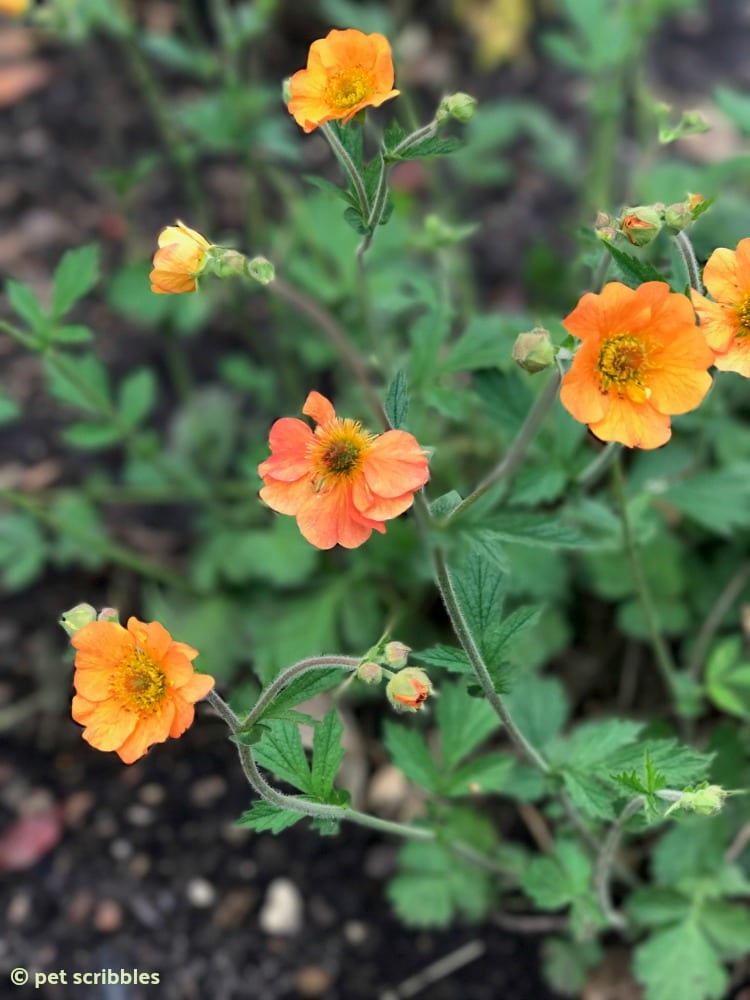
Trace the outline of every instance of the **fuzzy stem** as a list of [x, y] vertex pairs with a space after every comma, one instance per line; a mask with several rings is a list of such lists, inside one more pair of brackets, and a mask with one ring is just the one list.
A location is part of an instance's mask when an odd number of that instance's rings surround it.
[[281, 672], [261, 694], [250, 712], [240, 725], [242, 729], [247, 730], [260, 718], [267, 707], [281, 690], [297, 677], [309, 671], [336, 667], [351, 672], [357, 669], [361, 661], [355, 658], [334, 655], [305, 658]]
[[368, 218], [370, 211], [369, 202], [362, 178], [353, 160], [341, 142], [333, 127], [329, 123], [325, 123], [321, 126], [321, 130], [348, 179], [355, 190], [360, 207], [360, 213], [363, 219]]
[[643, 796], [638, 796], [626, 804], [619, 817], [612, 825], [604, 840], [595, 866], [594, 877], [594, 884], [601, 909], [611, 926], [624, 930], [627, 926], [626, 920], [622, 913], [615, 909], [611, 894], [611, 876], [617, 850], [619, 846], [627, 821], [643, 807], [645, 800]]
[[617, 458], [613, 466], [613, 479], [617, 501], [619, 506], [623, 533], [623, 539], [634, 585], [645, 617], [651, 643], [657, 664], [669, 692], [673, 696], [677, 695], [676, 669], [672, 656], [661, 632], [648, 583], [644, 574], [637, 545], [634, 539], [627, 508], [621, 456], [618, 452]]
[[585, 489], [592, 487], [605, 471], [607, 471], [612, 463], [616, 458], [622, 446], [617, 442], [609, 442], [579, 474], [576, 478], [576, 483], [580, 486]]
[[701, 279], [700, 270], [691, 241], [684, 231], [679, 231], [674, 234], [673, 240], [679, 251], [685, 267], [690, 287], [702, 295], [704, 291]]
[[468, 509], [490, 489], [502, 480], [511, 476], [521, 464], [530, 445], [556, 399], [560, 382], [560, 373], [556, 371], [539, 394], [518, 433], [503, 459], [472, 492], [465, 498], [442, 520], [442, 526], [449, 524]]
[[701, 627], [690, 659], [687, 666], [687, 673], [695, 679], [699, 679], [708, 649], [715, 634], [733, 603], [739, 596], [750, 578], [750, 562], [746, 562], [741, 565], [722, 590], [706, 617]]
[[383, 154], [381, 152], [381, 166], [378, 183], [374, 199], [366, 223], [366, 232], [356, 251], [357, 262], [361, 264], [365, 254], [371, 245], [374, 235], [381, 221], [387, 203], [388, 191], [388, 179], [389, 167]]

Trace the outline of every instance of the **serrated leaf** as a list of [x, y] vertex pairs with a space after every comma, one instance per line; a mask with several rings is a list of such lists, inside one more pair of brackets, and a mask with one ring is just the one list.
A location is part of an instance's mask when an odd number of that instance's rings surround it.
[[410, 658], [423, 665], [441, 668], [456, 673], [467, 673], [471, 671], [471, 665], [464, 651], [459, 648], [438, 644], [425, 650], [410, 653]]
[[390, 384], [388, 388], [385, 403], [385, 412], [393, 428], [400, 429], [404, 427], [407, 419], [409, 406], [408, 382], [405, 370], [399, 370]]
[[613, 795], [611, 790], [606, 789], [596, 775], [588, 772], [566, 768], [562, 773], [563, 781], [571, 799], [576, 807], [587, 816], [601, 820], [614, 820]]
[[304, 814], [280, 808], [264, 800], [258, 800], [252, 803], [251, 808], [243, 813], [237, 821], [237, 825], [252, 829], [258, 832], [270, 832], [276, 835], [304, 818]]
[[725, 960], [741, 959], [747, 957], [750, 946], [750, 912], [746, 905], [736, 904], [720, 900], [709, 900], [700, 909], [700, 926]]
[[409, 146], [398, 155], [394, 155], [393, 150], [389, 151], [389, 159], [396, 160], [406, 160], [444, 156], [449, 155], [462, 147], [463, 141], [457, 137], [442, 138], [435, 136], [424, 139], [414, 145]]
[[68, 324], [53, 327], [50, 331], [50, 338], [53, 343], [66, 344], [78, 344], [89, 343], [94, 339], [94, 335], [89, 327], [79, 324]]
[[143, 367], [128, 375], [120, 385], [119, 394], [119, 415], [126, 426], [131, 429], [137, 427], [153, 408], [156, 397], [156, 381], [153, 370]]
[[650, 264], [621, 249], [609, 242], [605, 242], [605, 246], [611, 255], [623, 282], [631, 288], [636, 288], [645, 282], [654, 281], [665, 282], [666, 278]]
[[559, 841], [553, 855], [533, 858], [521, 880], [522, 887], [539, 908], [556, 910], [568, 905], [578, 896], [587, 892], [592, 870], [590, 861], [581, 848], [569, 841]]
[[295, 679], [275, 697], [261, 716], [264, 720], [278, 717], [282, 713], [343, 682], [347, 678], [347, 673], [339, 669], [326, 667], [320, 669], [310, 670]]
[[702, 472], [672, 485], [659, 495], [712, 533], [728, 538], [734, 537], [737, 531], [750, 526], [750, 462], [736, 462], [730, 466]]
[[652, 934], [647, 941], [636, 948], [634, 966], [637, 978], [645, 986], [645, 1000], [717, 1000], [723, 995], [728, 978], [712, 945], [694, 922], [689, 921]]
[[311, 773], [312, 792], [320, 801], [328, 801], [345, 751], [341, 745], [341, 737], [343, 733], [343, 726], [337, 710], [333, 707], [315, 728], [313, 739], [313, 753]]
[[98, 281], [99, 271], [99, 247], [93, 244], [68, 251], [63, 256], [54, 274], [52, 305], [52, 314], [54, 318], [59, 318], [70, 310], [72, 306], [90, 291]]
[[459, 682], [440, 686], [440, 696], [436, 705], [436, 715], [441, 737], [442, 757], [445, 770], [451, 771], [499, 726], [499, 719], [488, 702], [472, 698], [467, 694], [463, 685]]
[[298, 726], [294, 723], [277, 720], [263, 720], [269, 728], [255, 747], [254, 755], [259, 763], [270, 770], [279, 778], [308, 793], [312, 793], [312, 780], [310, 770]]
[[458, 602], [469, 629], [478, 645], [483, 657], [489, 662], [495, 663], [498, 653], [496, 641], [497, 624], [501, 619], [506, 590], [507, 576], [495, 565], [489, 564], [475, 553], [469, 552], [452, 575], [453, 584]]
[[479, 528], [499, 541], [509, 542], [543, 548], [583, 548], [592, 545], [591, 541], [584, 536], [579, 529], [560, 520], [559, 516], [555, 517], [529, 512], [507, 511], [494, 514], [482, 521]]
[[400, 920], [408, 927], [447, 927], [451, 921], [454, 911], [452, 896], [449, 886], [441, 875], [411, 872], [395, 876], [389, 881], [386, 892], [390, 902]]
[[567, 697], [560, 681], [556, 678], [545, 678], [532, 674], [527, 674], [519, 679], [512, 692], [506, 696], [506, 705], [516, 724], [530, 742], [537, 748], [541, 748], [555, 738], [567, 720], [569, 709]]
[[430, 503], [430, 512], [435, 519], [439, 519], [445, 517], [449, 514], [461, 503], [462, 497], [457, 491], [453, 490], [438, 497]]
[[16, 314], [26, 321], [33, 332], [46, 327], [47, 321], [46, 315], [32, 288], [25, 283], [12, 279], [8, 279], [5, 284], [5, 292], [11, 307]]
[[343, 217], [348, 224], [360, 235], [365, 235], [369, 232], [361, 214], [357, 208], [351, 206], [343, 212]]
[[405, 725], [386, 720], [384, 727], [384, 743], [390, 754], [394, 764], [401, 769], [410, 780], [430, 791], [437, 791], [440, 780], [439, 770], [428, 749], [421, 733]]
[[690, 747], [682, 746], [674, 739], [663, 740], [644, 740], [625, 746], [609, 755], [603, 765], [610, 774], [634, 771], [639, 775], [644, 765], [645, 754], [649, 755], [651, 765], [663, 778], [670, 787], [681, 788], [700, 781], [706, 776], [713, 755], [704, 754]]
[[603, 761], [611, 754], [636, 740], [644, 724], [624, 719], [613, 718], [582, 723], [575, 730], [550, 751], [553, 761], [580, 769], [600, 767]]
[[652, 854], [652, 870], [654, 882], [674, 888], [682, 879], [708, 874], [716, 881], [723, 865], [723, 856], [726, 845], [726, 818], [722, 815], [712, 817], [689, 817], [670, 827], [657, 844]]
[[690, 914], [693, 904], [686, 896], [670, 888], [657, 886], [648, 886], [637, 889], [628, 896], [626, 907], [629, 917], [642, 927], [654, 928], [680, 922]]
[[543, 943], [544, 969], [544, 978], [558, 992], [567, 997], [580, 998], [587, 978], [588, 970], [601, 961], [601, 949], [596, 942], [573, 942], [560, 938], [549, 938]]
[[74, 361], [68, 358], [45, 357], [44, 364], [50, 391], [55, 398], [78, 409], [98, 415], [109, 412], [111, 406], [108, 371], [95, 355], [89, 353], [75, 357]]

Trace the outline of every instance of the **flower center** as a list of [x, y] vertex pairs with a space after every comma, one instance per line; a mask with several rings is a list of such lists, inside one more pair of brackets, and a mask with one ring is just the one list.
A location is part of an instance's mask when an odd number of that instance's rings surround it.
[[329, 105], [340, 111], [346, 111], [354, 107], [362, 101], [372, 90], [372, 84], [369, 76], [360, 66], [338, 71], [331, 74], [325, 87], [325, 96]]
[[602, 345], [597, 362], [600, 388], [603, 393], [608, 393], [613, 387], [621, 397], [625, 393], [635, 400], [642, 400], [650, 396], [650, 390], [643, 385], [642, 374], [648, 366], [646, 346], [638, 338], [624, 334], [606, 339]]
[[743, 337], [750, 335], [750, 295], [746, 294], [737, 310], [737, 315], [739, 326], [737, 333], [738, 336]]
[[350, 480], [361, 470], [363, 459], [372, 439], [372, 435], [363, 430], [358, 422], [347, 418], [337, 418], [327, 424], [318, 428], [311, 444], [311, 459], [314, 470], [314, 478], [317, 488], [323, 488], [329, 480]]
[[146, 653], [143, 649], [136, 648], [131, 656], [119, 664], [114, 673], [111, 683], [112, 694], [129, 710], [141, 715], [148, 715], [158, 711], [167, 693], [167, 678], [163, 671]]

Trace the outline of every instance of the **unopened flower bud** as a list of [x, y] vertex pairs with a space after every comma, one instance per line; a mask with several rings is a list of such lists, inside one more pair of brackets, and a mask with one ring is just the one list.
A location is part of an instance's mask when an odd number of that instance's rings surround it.
[[411, 647], [397, 641], [391, 641], [386, 644], [384, 648], [384, 656], [386, 664], [390, 667], [401, 668], [406, 666], [408, 655], [411, 651]]
[[373, 661], [364, 661], [358, 668], [356, 672], [357, 677], [366, 684], [372, 685], [380, 683], [382, 679], [382, 667]]
[[693, 212], [706, 201], [703, 195], [699, 193], [688, 193], [687, 199], [686, 199], [688, 207], [692, 213]]
[[390, 679], [386, 689], [387, 696], [393, 708], [400, 712], [407, 711], [416, 712], [433, 692], [431, 681], [427, 674], [421, 669], [412, 667], [401, 670]]
[[261, 284], [266, 285], [273, 281], [275, 276], [275, 269], [272, 263], [262, 256], [259, 256], [247, 261], [247, 272], [249, 276]]
[[612, 226], [603, 226], [595, 230], [596, 237], [604, 242], [608, 242], [609, 243], [614, 242], [617, 236], [617, 229]]
[[664, 219], [666, 225], [673, 230], [680, 231], [684, 230], [693, 220], [693, 214], [687, 202], [687, 201], [672, 204], [666, 207]]
[[596, 216], [594, 223], [594, 228], [598, 230], [612, 225], [613, 221], [614, 221], [611, 215], [605, 212], [599, 211]]
[[97, 621], [110, 621], [119, 623], [119, 612], [116, 608], [106, 607], [101, 609], [97, 616]]
[[554, 363], [556, 352], [548, 331], [540, 326], [531, 331], [519, 334], [514, 344], [512, 354], [513, 359], [522, 369], [531, 374], [540, 372], [548, 368]]
[[96, 620], [97, 613], [94, 607], [87, 603], [81, 603], [62, 614], [59, 623], [70, 638], [82, 627]]
[[710, 785], [692, 793], [692, 803], [691, 808], [697, 813], [703, 815], [713, 815], [720, 812], [727, 797], [728, 792], [718, 785]]
[[290, 81], [291, 78], [287, 77], [282, 82], [282, 99], [284, 104], [287, 106], [291, 98], [291, 94]]
[[460, 92], [443, 97], [435, 114], [435, 120], [439, 126], [452, 118], [462, 123], [467, 123], [474, 117], [478, 104], [477, 99], [463, 92]]
[[245, 255], [236, 250], [219, 247], [213, 247], [211, 251], [211, 261], [213, 273], [220, 278], [230, 278], [247, 273], [247, 263]]
[[644, 246], [650, 243], [658, 234], [662, 224], [662, 217], [659, 211], [653, 206], [637, 206], [637, 207], [625, 209], [620, 222], [620, 230], [634, 246]]

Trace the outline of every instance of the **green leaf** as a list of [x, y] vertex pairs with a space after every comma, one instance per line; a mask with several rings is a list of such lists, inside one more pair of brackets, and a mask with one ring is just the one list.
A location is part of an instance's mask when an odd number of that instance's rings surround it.
[[384, 727], [384, 743], [395, 765], [400, 768], [410, 780], [430, 791], [437, 792], [440, 782], [440, 775], [436, 764], [432, 757], [420, 732], [405, 725], [386, 720]]
[[582, 723], [563, 741], [550, 751], [553, 760], [558, 763], [582, 769], [601, 767], [606, 758], [623, 747], [634, 742], [643, 728], [643, 724], [632, 720], [614, 718], [599, 721]]
[[750, 718], [750, 662], [743, 658], [743, 641], [739, 635], [724, 640], [717, 645], [709, 658], [706, 673], [706, 692], [710, 700], [722, 710], [745, 719]]
[[467, 625], [479, 647], [480, 651], [487, 662], [493, 662], [497, 660], [498, 649], [496, 640], [498, 623], [501, 619], [506, 590], [506, 575], [495, 565], [489, 563], [475, 553], [469, 552], [453, 575], [453, 583], [459, 605]]
[[652, 869], [654, 881], [673, 888], [682, 878], [709, 875], [715, 880], [723, 865], [723, 854], [726, 847], [726, 820], [724, 816], [687, 818], [669, 828], [654, 849], [652, 857]]
[[52, 327], [50, 331], [50, 339], [52, 343], [67, 344], [80, 344], [89, 343], [94, 339], [94, 335], [89, 327], [79, 324], [66, 324]]
[[643, 765], [645, 753], [649, 755], [651, 765], [663, 778], [670, 787], [682, 788], [690, 784], [694, 784], [706, 777], [713, 756], [702, 753], [690, 747], [682, 746], [674, 739], [646, 740], [627, 745], [609, 755], [606, 761], [607, 770], [612, 774], [633, 771], [640, 772]]
[[488, 702], [470, 697], [466, 692], [464, 685], [458, 682], [441, 685], [436, 711], [437, 720], [440, 731], [443, 764], [446, 771], [452, 770], [499, 726], [499, 719]]
[[559, 841], [556, 847], [554, 855], [533, 858], [521, 879], [522, 888], [539, 908], [557, 910], [569, 904], [578, 896], [587, 893], [592, 872], [591, 863], [581, 848], [569, 841]]
[[589, 772], [570, 769], [566, 768], [562, 774], [564, 784], [575, 806], [586, 815], [595, 819], [614, 820], [614, 812], [613, 803], [615, 796], [612, 791], [605, 788], [597, 776]]
[[636, 948], [634, 966], [636, 976], [645, 988], [645, 1000], [718, 1000], [724, 993], [728, 979], [715, 950], [695, 922], [689, 921], [655, 933]]
[[327, 802], [333, 789], [335, 779], [344, 755], [344, 750], [340, 743], [343, 732], [343, 726], [337, 710], [333, 707], [315, 728], [313, 739], [313, 752], [311, 776], [313, 794], [321, 801]]
[[308, 793], [312, 792], [312, 779], [306, 755], [302, 744], [299, 728], [296, 723], [274, 719], [264, 721], [268, 726], [268, 730], [256, 745], [254, 755], [259, 763], [270, 770], [281, 779]]
[[283, 712], [309, 700], [316, 695], [331, 689], [344, 681], [348, 673], [337, 668], [325, 668], [310, 670], [290, 682], [273, 700], [260, 717], [265, 720], [277, 717]]
[[477, 315], [469, 324], [460, 338], [454, 343], [445, 359], [440, 362], [440, 370], [448, 372], [457, 372], [491, 368], [508, 369], [512, 363], [511, 352], [517, 330], [510, 330], [502, 317], [496, 314]]
[[100, 448], [109, 447], [119, 442], [122, 436], [121, 430], [113, 424], [107, 423], [76, 422], [69, 425], [62, 430], [62, 438], [69, 444], [84, 450], [95, 450]]
[[663, 926], [680, 922], [690, 915], [693, 903], [684, 895], [668, 887], [654, 886], [647, 886], [635, 890], [628, 897], [626, 907], [629, 917], [641, 926], [650, 928]]
[[398, 875], [391, 879], [387, 887], [387, 895], [399, 919], [406, 927], [447, 927], [451, 922], [454, 912], [452, 893], [446, 880], [439, 874], [412, 872]]
[[131, 373], [125, 378], [120, 386], [118, 408], [120, 417], [126, 426], [131, 429], [137, 427], [153, 408], [156, 398], [156, 381], [154, 373], [150, 368], [143, 367]]
[[69, 311], [74, 305], [94, 287], [99, 278], [99, 249], [97, 245], [93, 244], [65, 252], [55, 272], [53, 286], [52, 315], [56, 320]]
[[572, 942], [559, 937], [546, 939], [543, 945], [543, 969], [545, 980], [559, 993], [567, 997], [580, 998], [590, 969], [601, 961], [602, 954], [600, 946], [594, 942]]
[[400, 429], [404, 427], [407, 419], [409, 406], [408, 382], [405, 370], [399, 370], [390, 384], [386, 395], [385, 408], [386, 414], [393, 428]]
[[750, 135], [750, 95], [725, 86], [720, 86], [714, 89], [714, 97], [719, 108], [743, 134]]
[[461, 139], [456, 137], [441, 138], [433, 135], [407, 148], [395, 157], [392, 151], [389, 152], [389, 160], [407, 160], [445, 156], [450, 154], [462, 147], [463, 143]]
[[0, 517], [0, 578], [4, 587], [9, 591], [21, 590], [33, 583], [41, 575], [45, 563], [47, 546], [46, 541], [35, 520], [28, 514], [17, 512]]
[[50, 391], [55, 398], [78, 409], [97, 415], [109, 414], [111, 407], [108, 371], [93, 353], [74, 357], [45, 357], [44, 364], [49, 384]]
[[614, 260], [617, 270], [625, 284], [632, 288], [636, 288], [644, 282], [655, 281], [665, 282], [666, 278], [650, 264], [619, 248], [609, 242], [603, 243]]
[[8, 279], [5, 284], [5, 290], [10, 306], [16, 314], [26, 321], [32, 331], [36, 332], [45, 328], [47, 324], [47, 317], [32, 288], [26, 284], [13, 279]]
[[750, 526], [750, 463], [738, 461], [727, 467], [703, 472], [675, 484], [658, 495], [664, 499], [712, 533], [728, 538], [735, 536], [739, 530]]
[[499, 752], [493, 752], [475, 758], [441, 778], [439, 788], [441, 794], [453, 797], [492, 793], [495, 794], [503, 790], [507, 779], [514, 767], [515, 761], [513, 757]]
[[467, 673], [471, 671], [471, 666], [467, 656], [462, 649], [441, 644], [438, 644], [423, 651], [411, 652], [410, 658], [425, 666], [441, 668], [456, 673]]
[[483, 520], [478, 526], [485, 534], [489, 534], [497, 540], [544, 548], [583, 548], [591, 544], [579, 529], [562, 521], [559, 514], [553, 517], [547, 514], [528, 513], [517, 511], [507, 511], [500, 513], [496, 513]]
[[556, 678], [545, 678], [532, 674], [527, 674], [519, 679], [512, 692], [506, 696], [506, 705], [516, 724], [529, 741], [537, 748], [545, 747], [561, 730], [567, 719], [569, 710], [568, 701], [562, 683]]
[[725, 960], [741, 959], [747, 957], [748, 948], [750, 941], [750, 912], [746, 905], [735, 904], [720, 900], [708, 900], [700, 910], [700, 924], [701, 928]]
[[304, 818], [304, 814], [281, 808], [263, 800], [258, 800], [252, 803], [251, 808], [243, 813], [237, 821], [237, 825], [249, 828], [259, 832], [270, 832], [276, 835]]

